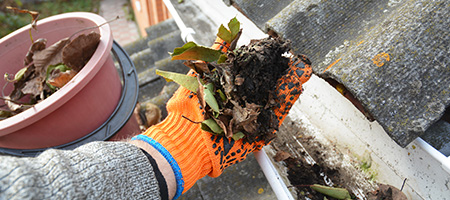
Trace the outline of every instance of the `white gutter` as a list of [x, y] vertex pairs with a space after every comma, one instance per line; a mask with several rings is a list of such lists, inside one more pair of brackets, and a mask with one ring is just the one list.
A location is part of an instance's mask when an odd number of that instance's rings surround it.
[[254, 152], [254, 155], [262, 170], [273, 190], [278, 199], [287, 200], [295, 200], [282, 179], [277, 170], [267, 155], [264, 149], [260, 150], [262, 151]]
[[450, 174], [450, 157], [447, 157], [440, 152], [425, 141], [419, 137], [415, 140], [416, 144], [429, 154], [434, 158], [440, 162], [441, 162], [442, 166], [441, 166], [444, 170]]
[[184, 23], [174, 7], [170, 0], [163, 0], [163, 1], [170, 13], [172, 17], [176, 23], [181, 32], [181, 37], [182, 39], [185, 43], [191, 41], [195, 42], [194, 38], [193, 38], [192, 34], [195, 34], [195, 32], [192, 28], [188, 28]]

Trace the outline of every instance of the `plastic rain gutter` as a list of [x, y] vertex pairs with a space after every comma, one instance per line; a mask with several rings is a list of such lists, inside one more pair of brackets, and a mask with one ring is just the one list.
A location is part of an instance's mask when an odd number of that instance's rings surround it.
[[172, 16], [174, 20], [181, 32], [181, 37], [182, 39], [185, 43], [191, 41], [195, 42], [194, 38], [193, 38], [192, 34], [195, 34], [195, 32], [192, 28], [188, 28], [184, 23], [174, 7], [170, 0], [163, 0], [164, 3]]
[[441, 162], [442, 166], [441, 166], [444, 170], [450, 174], [450, 156], [448, 157], [447, 157], [440, 152], [425, 141], [419, 137], [415, 140], [418, 146], [419, 146], [422, 148], [429, 154], [434, 158], [440, 162]]
[[292, 195], [283, 181], [281, 177], [273, 164], [267, 155], [264, 149], [260, 150], [262, 151], [254, 152], [254, 155], [261, 168], [267, 179], [278, 199], [294, 200], [293, 196]]
[[[263, 172], [271, 187], [278, 199], [289, 200], [294, 200], [294, 198], [281, 178], [278, 172], [274, 166], [264, 150], [264, 149], [258, 152], [254, 152], [254, 155]], [[181, 36], [184, 42], [188, 42], [191, 41], [196, 42], [192, 36], [195, 32], [192, 28], [188, 28], [184, 23], [174, 7], [170, 0], [163, 0], [164, 4], [165, 4], [181, 32]]]

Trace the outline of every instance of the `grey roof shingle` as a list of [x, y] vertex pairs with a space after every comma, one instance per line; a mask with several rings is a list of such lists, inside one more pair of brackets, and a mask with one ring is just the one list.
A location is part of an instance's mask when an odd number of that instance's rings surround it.
[[[325, 78], [331, 78], [341, 83], [352, 93], [383, 127], [388, 134], [401, 146], [405, 146], [422, 134], [441, 117], [450, 102], [450, 50], [449, 46], [450, 36], [448, 29], [450, 25], [450, 1], [356, 1], [341, 1], [337, 0], [321, 1], [291, 1], [287, 6], [285, 1], [260, 0], [256, 1], [237, 0], [232, 3], [266, 32], [274, 32], [283, 38], [292, 40], [294, 52], [307, 55], [313, 63], [314, 72], [318, 75]], [[278, 7], [282, 5], [286, 5], [282, 10]], [[261, 18], [257, 13], [263, 13]]]

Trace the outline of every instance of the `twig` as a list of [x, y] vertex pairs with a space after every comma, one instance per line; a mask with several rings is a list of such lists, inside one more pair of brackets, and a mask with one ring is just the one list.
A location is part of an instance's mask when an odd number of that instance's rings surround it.
[[74, 33], [69, 37], [69, 42], [71, 39], [71, 38], [77, 34], [86, 30], [97, 28], [109, 23], [114, 21], [120, 18], [118, 17], [120, 16], [116, 16], [116, 18], [109, 21], [108, 21], [96, 26], [88, 27], [82, 29]]
[[407, 180], [407, 178], [405, 178], [401, 187], [400, 191], [402, 191]]
[[182, 117], [193, 123], [198, 124], [203, 123], [201, 122], [197, 122], [190, 119], [183, 115], [182, 116]]

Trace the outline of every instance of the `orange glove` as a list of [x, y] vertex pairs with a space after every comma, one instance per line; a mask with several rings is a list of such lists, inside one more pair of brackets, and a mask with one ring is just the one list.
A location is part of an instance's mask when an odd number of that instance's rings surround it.
[[[167, 104], [168, 117], [160, 123], [151, 127], [143, 133], [133, 138], [135, 140], [142, 140], [148, 143], [157, 149], [168, 161], [171, 165], [174, 171], [177, 182], [177, 191], [175, 195], [175, 199], [192, 187], [197, 180], [207, 175], [213, 177], [217, 177], [222, 173], [224, 169], [231, 165], [244, 160], [249, 153], [260, 149], [267, 143], [262, 140], [251, 143], [246, 142], [242, 139], [235, 141], [231, 138], [227, 138], [224, 136], [214, 135], [201, 129], [201, 124], [191, 122], [194, 121], [204, 121], [205, 110], [201, 105], [196, 95], [181, 86], [174, 94]], [[279, 121], [280, 126], [291, 107], [298, 98], [302, 90], [302, 84], [309, 80], [312, 72], [309, 60], [303, 56], [298, 56], [291, 59], [289, 64], [290, 69], [283, 77], [278, 80], [277, 87], [277, 105], [274, 110]], [[220, 47], [220, 45], [213, 45], [214, 49]], [[195, 76], [195, 72], [191, 71], [188, 73]]]

